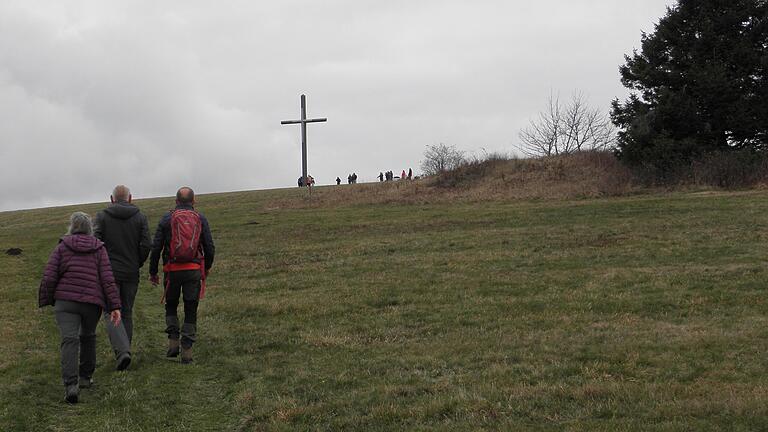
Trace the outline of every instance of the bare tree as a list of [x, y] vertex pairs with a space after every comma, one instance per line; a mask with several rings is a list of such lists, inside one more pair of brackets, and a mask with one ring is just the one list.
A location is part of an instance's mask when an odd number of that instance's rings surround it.
[[464, 152], [456, 149], [455, 146], [449, 146], [441, 143], [436, 145], [428, 145], [424, 155], [424, 159], [421, 163], [421, 168], [425, 175], [432, 175], [441, 173], [455, 169], [465, 161]]
[[575, 92], [567, 106], [561, 103], [559, 96], [552, 94], [550, 96], [547, 110], [540, 112], [538, 118], [530, 122], [529, 126], [520, 131], [521, 149], [524, 154], [531, 157], [548, 156], [573, 153], [584, 150], [600, 150], [612, 148], [615, 144], [616, 138], [616, 130], [608, 114], [589, 106], [586, 97], [580, 92]]

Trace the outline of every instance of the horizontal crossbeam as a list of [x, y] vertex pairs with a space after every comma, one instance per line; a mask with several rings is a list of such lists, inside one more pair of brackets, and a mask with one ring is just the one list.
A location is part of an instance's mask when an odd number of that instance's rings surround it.
[[326, 122], [328, 118], [320, 118], [316, 119], [296, 120], [289, 120], [281, 121], [281, 124], [285, 125], [288, 124], [294, 124], [309, 123], [322, 122]]

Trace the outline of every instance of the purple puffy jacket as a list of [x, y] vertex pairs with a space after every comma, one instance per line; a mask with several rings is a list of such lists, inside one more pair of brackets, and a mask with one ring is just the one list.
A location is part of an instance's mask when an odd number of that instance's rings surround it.
[[53, 305], [54, 300], [64, 300], [95, 304], [109, 311], [121, 308], [120, 296], [115, 283], [106, 249], [101, 241], [92, 236], [81, 234], [65, 236], [52, 253], [47, 264], [39, 292], [39, 306]]

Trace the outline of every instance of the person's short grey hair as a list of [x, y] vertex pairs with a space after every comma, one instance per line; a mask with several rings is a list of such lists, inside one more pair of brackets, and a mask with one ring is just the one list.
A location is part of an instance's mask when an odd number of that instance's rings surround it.
[[93, 227], [90, 216], [83, 212], [74, 212], [70, 218], [70, 224], [66, 235], [81, 234], [93, 235]]
[[113, 190], [112, 194], [112, 198], [117, 202], [127, 202], [131, 194], [130, 190], [127, 186], [123, 185], [117, 185]]

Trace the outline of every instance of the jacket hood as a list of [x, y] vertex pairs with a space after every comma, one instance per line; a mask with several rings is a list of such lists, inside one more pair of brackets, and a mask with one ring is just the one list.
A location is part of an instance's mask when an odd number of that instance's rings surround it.
[[104, 210], [104, 212], [115, 218], [120, 219], [128, 219], [132, 217], [139, 212], [139, 208], [130, 203], [123, 202], [119, 202], [111, 205]]
[[104, 246], [102, 245], [104, 244], [95, 237], [84, 234], [75, 234], [63, 237], [62, 242], [65, 246], [74, 251], [80, 253], [84, 253], [93, 252]]

